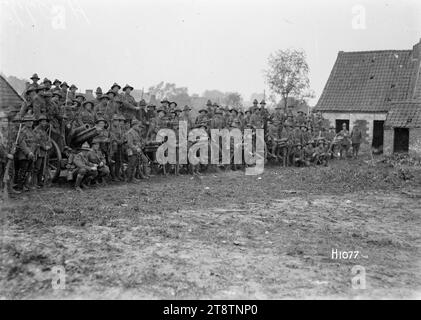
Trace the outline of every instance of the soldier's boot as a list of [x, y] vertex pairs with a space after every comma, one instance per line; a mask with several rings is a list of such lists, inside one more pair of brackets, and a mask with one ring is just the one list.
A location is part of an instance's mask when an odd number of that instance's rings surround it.
[[115, 173], [115, 164], [110, 164], [110, 173], [111, 181], [118, 181], [116, 176]]
[[81, 175], [77, 175], [75, 185], [75, 189], [80, 192], [84, 192], [83, 191], [81, 188], [81, 183], [83, 179], [83, 176]]
[[143, 177], [143, 179], [150, 179], [150, 176], [148, 174], [148, 169], [146, 164], [142, 164], [140, 170], [141, 173]]
[[26, 171], [28, 172], [25, 172], [23, 182], [24, 180], [23, 186], [23, 190], [25, 191], [29, 191], [34, 190], [34, 188], [32, 184], [32, 181], [30, 172]]

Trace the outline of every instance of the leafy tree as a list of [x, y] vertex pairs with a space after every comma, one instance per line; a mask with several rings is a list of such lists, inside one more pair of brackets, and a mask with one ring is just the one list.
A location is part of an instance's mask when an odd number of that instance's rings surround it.
[[237, 108], [241, 106], [243, 100], [241, 94], [240, 94], [236, 92], [229, 92], [225, 94], [225, 96], [224, 101], [227, 105], [236, 107]]
[[272, 92], [282, 98], [284, 102], [284, 109], [286, 112], [288, 99], [291, 95], [299, 100], [309, 95], [309, 77], [308, 79], [309, 68], [306, 60], [306, 56], [304, 50], [289, 49], [285, 50], [279, 50], [269, 56], [268, 63], [268, 68], [265, 72], [265, 78]]

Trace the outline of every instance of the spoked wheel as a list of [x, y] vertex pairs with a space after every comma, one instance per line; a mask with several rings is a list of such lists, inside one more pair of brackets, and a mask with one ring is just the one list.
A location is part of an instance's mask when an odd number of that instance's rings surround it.
[[57, 144], [54, 140], [50, 140], [52, 144], [52, 147], [49, 152], [48, 159], [48, 169], [50, 173], [51, 180], [54, 182], [55, 181], [59, 178], [61, 170], [61, 165], [62, 157], [61, 152]]

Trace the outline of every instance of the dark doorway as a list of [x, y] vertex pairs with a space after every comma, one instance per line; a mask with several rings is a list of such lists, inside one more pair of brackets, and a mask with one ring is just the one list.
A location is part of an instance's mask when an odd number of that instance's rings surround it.
[[342, 130], [342, 126], [344, 122], [346, 125], [347, 130], [349, 131], [349, 120], [340, 119], [336, 119], [336, 133], [340, 132]]
[[409, 148], [409, 129], [407, 128], [394, 128], [394, 152], [397, 153], [404, 152], [408, 152]]
[[372, 147], [377, 149], [383, 146], [384, 128], [384, 121], [376, 120], [374, 120], [373, 123], [373, 134]]

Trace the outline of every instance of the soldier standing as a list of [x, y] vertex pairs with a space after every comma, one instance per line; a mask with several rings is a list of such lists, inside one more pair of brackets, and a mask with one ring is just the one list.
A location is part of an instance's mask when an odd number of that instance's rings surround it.
[[362, 132], [358, 124], [355, 124], [350, 135], [352, 144], [352, 151], [354, 158], [357, 158], [358, 156], [359, 151], [361, 142], [362, 140]]
[[52, 144], [48, 135], [47, 130], [49, 123], [48, 119], [45, 115], [41, 115], [38, 120], [39, 122], [38, 127], [37, 125], [33, 131], [35, 136], [37, 147], [35, 153], [35, 157], [34, 170], [32, 178], [32, 183], [34, 187], [39, 188], [45, 185], [45, 178], [46, 172], [43, 171], [46, 165], [47, 156], [49, 151], [52, 147]]
[[95, 96], [94, 107], [97, 104], [99, 104], [102, 96], [103, 94], [101, 87], [97, 87], [97, 88], [95, 92], [96, 98]]
[[21, 130], [17, 146], [17, 189], [22, 190], [29, 191], [29, 185], [30, 173], [32, 172], [33, 168], [34, 161], [36, 160], [35, 156], [36, 146], [36, 141], [34, 133], [32, 129], [33, 123], [35, 119], [32, 115], [25, 115], [22, 120], [23, 124], [22, 130]]
[[131, 122], [136, 116], [136, 115], [140, 108], [138, 107], [136, 102], [132, 95], [131, 97], [131, 92], [133, 89], [133, 87], [127, 84], [126, 84], [123, 90], [124, 93], [120, 95], [121, 101], [122, 99], [123, 104], [122, 108], [123, 108], [122, 112], [125, 118]]
[[102, 95], [100, 98], [100, 103], [94, 106], [94, 114], [95, 120], [102, 117], [105, 118], [107, 114], [107, 109], [108, 101], [111, 99], [106, 95]]
[[34, 73], [30, 79], [32, 80], [32, 83], [30, 85], [33, 87], [37, 88], [39, 86], [38, 82], [40, 79], [38, 75], [36, 74], [38, 73]]
[[142, 129], [139, 121], [135, 119], [133, 122], [133, 127], [129, 129], [126, 134], [127, 146], [128, 163], [127, 174], [127, 182], [132, 183], [130, 182], [137, 181], [134, 176], [135, 176], [136, 169], [138, 166], [139, 158], [142, 153], [141, 131]]
[[121, 172], [122, 167], [123, 155], [124, 132], [122, 126], [125, 123], [121, 124], [122, 120], [124, 121], [124, 117], [118, 115], [114, 115], [110, 129], [110, 164], [109, 162], [111, 177], [113, 181], [122, 181]]

